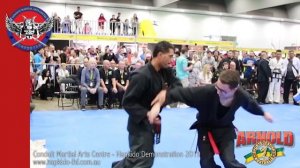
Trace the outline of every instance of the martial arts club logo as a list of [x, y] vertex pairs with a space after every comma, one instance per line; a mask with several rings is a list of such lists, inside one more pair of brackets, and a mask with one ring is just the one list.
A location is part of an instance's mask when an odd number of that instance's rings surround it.
[[244, 156], [246, 164], [247, 163], [251, 163], [254, 159], [258, 164], [265, 165], [271, 164], [276, 158], [281, 156], [285, 156], [284, 151], [284, 147], [282, 147], [276, 148], [274, 145], [288, 146], [289, 147], [293, 146], [294, 142], [294, 136], [292, 132], [290, 131], [282, 131], [284, 132], [279, 131], [273, 132], [275, 131], [245, 131], [247, 132], [241, 131], [243, 132], [238, 132], [238, 135], [236, 145], [237, 147], [250, 145], [254, 145], [251, 152]]
[[51, 30], [53, 26], [53, 19], [48, 17], [48, 15], [42, 10], [36, 7], [32, 6], [26, 6], [16, 10], [9, 18], [6, 14], [6, 23], [7, 33], [12, 44], [12, 46], [15, 46], [20, 49], [27, 51], [37, 50], [45, 46], [51, 35]]

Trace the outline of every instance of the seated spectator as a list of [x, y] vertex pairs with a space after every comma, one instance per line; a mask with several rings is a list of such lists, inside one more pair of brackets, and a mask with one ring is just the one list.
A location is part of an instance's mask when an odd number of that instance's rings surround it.
[[69, 72], [66, 68], [66, 64], [64, 63], [63, 62], [58, 70], [57, 68], [58, 80], [59, 81], [64, 78], [67, 78], [69, 76]]
[[221, 70], [222, 71], [230, 69], [229, 68], [229, 63], [227, 62], [225, 62], [224, 61], [223, 66]]
[[113, 53], [112, 49], [108, 49], [107, 51], [103, 56], [103, 60], [107, 60], [110, 61], [114, 60], [116, 64], [117, 63], [118, 65], [118, 61], [119, 61], [115, 54]]
[[103, 63], [103, 67], [99, 70], [101, 77], [101, 86], [103, 87], [104, 95], [105, 99], [107, 100], [107, 104], [106, 105], [108, 109], [110, 109], [114, 99], [115, 99], [117, 91], [115, 78], [115, 74], [113, 70], [111, 69], [110, 68], [110, 63], [108, 60], [104, 60]]
[[60, 91], [65, 91], [65, 84], [60, 84], [62, 79], [64, 79], [68, 77], [69, 77], [69, 72], [66, 68], [66, 64], [64, 63], [63, 62], [58, 70], [57, 68], [57, 78], [58, 78], [57, 80], [60, 85]]
[[139, 57], [137, 52], [134, 52], [132, 56], [131, 57], [131, 64], [133, 65], [137, 63], [138, 61], [142, 60], [140, 56]]
[[125, 68], [125, 63], [124, 61], [120, 61], [118, 67], [119, 68], [115, 71], [116, 83], [116, 84], [118, 92], [119, 108], [122, 108], [122, 102], [123, 96], [128, 86], [129, 82], [129, 74], [127, 70]]
[[89, 58], [87, 57], [85, 57], [83, 61], [83, 65], [80, 65], [80, 66], [76, 74], [77, 76], [75, 80], [76, 80], [77, 86], [78, 84], [80, 88], [81, 82], [81, 77], [82, 71], [83, 69], [88, 67], [89, 62]]
[[75, 64], [71, 66], [71, 74], [74, 75], [72, 74], [77, 74], [78, 71], [80, 67], [80, 61], [78, 57], [76, 59], [75, 57], [74, 63]]
[[150, 50], [146, 52], [145, 60], [145, 64], [146, 64], [151, 61], [152, 57], [151, 51]]
[[229, 65], [229, 69], [232, 70], [237, 70], [236, 65], [237, 64], [233, 61], [231, 61]]
[[118, 69], [117, 65], [114, 60], [111, 60], [110, 63], [110, 69], [112, 69], [114, 71]]
[[43, 100], [47, 100], [48, 95], [49, 96], [51, 96], [54, 94], [52, 93], [54, 88], [53, 87], [52, 81], [51, 77], [50, 72], [48, 69], [44, 69], [42, 72], [42, 75], [38, 77], [38, 81], [37, 85], [36, 90], [39, 91], [40, 99]]
[[85, 111], [85, 106], [87, 102], [86, 100], [87, 94], [87, 93], [92, 94], [98, 94], [98, 100], [97, 105], [98, 109], [102, 109], [103, 103], [103, 91], [101, 87], [100, 86], [100, 75], [98, 70], [96, 67], [97, 63], [95, 59], [90, 57], [88, 67], [84, 68], [81, 73], [81, 85], [80, 89], [81, 93], [81, 110]]
[[200, 74], [200, 86], [205, 86], [203, 85], [211, 84], [212, 82], [213, 72], [212, 74], [211, 67], [213, 67], [209, 64], [205, 64], [203, 67], [202, 73], [201, 71]]

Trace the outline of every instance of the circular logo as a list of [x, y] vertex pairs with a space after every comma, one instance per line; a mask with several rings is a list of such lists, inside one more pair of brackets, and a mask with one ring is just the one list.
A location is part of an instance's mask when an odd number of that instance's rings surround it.
[[48, 17], [48, 15], [42, 10], [36, 7], [32, 6], [26, 6], [18, 9], [11, 15], [11, 17], [6, 16], [6, 23], [7, 33], [12, 45], [22, 50], [28, 51], [37, 50], [45, 46], [49, 39], [51, 35], [51, 31], [53, 26], [53, 19]]
[[270, 142], [266, 141], [261, 141], [257, 143], [256, 143], [253, 148], [252, 150], [252, 154], [255, 161], [260, 164], [262, 165], [266, 165], [272, 163], [273, 161], [276, 157], [276, 149]]

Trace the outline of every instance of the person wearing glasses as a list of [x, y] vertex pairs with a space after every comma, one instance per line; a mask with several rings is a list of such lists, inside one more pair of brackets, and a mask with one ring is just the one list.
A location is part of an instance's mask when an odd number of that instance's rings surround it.
[[[219, 168], [221, 167], [214, 162], [214, 154], [219, 154], [225, 168], [245, 168], [246, 166], [238, 162], [235, 157], [234, 150], [234, 140], [236, 137], [235, 128], [232, 122], [234, 120], [236, 111], [241, 107], [253, 114], [263, 116], [268, 122], [272, 122], [273, 120], [271, 115], [263, 110], [256, 101], [244, 90], [239, 86], [240, 80], [240, 76], [238, 71], [226, 70], [220, 74], [219, 78], [215, 84], [208, 85], [200, 87], [188, 88], [182, 88], [178, 87], [165, 91], [161, 91], [152, 102], [152, 104], [168, 104], [179, 101], [184, 103], [191, 107], [198, 109], [197, 120], [189, 129], [197, 129], [198, 133], [198, 148], [200, 152], [200, 164], [202, 168]], [[153, 115], [158, 115], [158, 110], [152, 110]]]

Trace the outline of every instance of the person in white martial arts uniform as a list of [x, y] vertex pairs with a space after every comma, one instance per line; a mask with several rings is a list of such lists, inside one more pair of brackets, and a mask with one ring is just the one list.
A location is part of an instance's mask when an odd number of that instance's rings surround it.
[[280, 103], [280, 89], [282, 81], [282, 74], [284, 70], [284, 61], [282, 57], [282, 53], [281, 50], [277, 50], [276, 52], [276, 56], [270, 60], [269, 64], [272, 74], [272, 78], [269, 87], [268, 96], [268, 100], [270, 103], [274, 103], [276, 104]]

